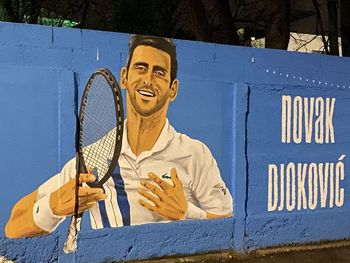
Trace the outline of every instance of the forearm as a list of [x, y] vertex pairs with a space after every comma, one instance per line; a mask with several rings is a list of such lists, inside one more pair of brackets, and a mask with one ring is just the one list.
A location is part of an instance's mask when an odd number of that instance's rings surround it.
[[5, 233], [6, 237], [11, 238], [32, 237], [41, 235], [49, 233], [42, 229], [35, 224], [33, 217], [33, 208], [36, 201], [37, 201], [38, 192], [37, 190], [26, 196], [16, 203], [12, 210], [11, 216], [5, 228]]
[[232, 217], [232, 213], [221, 214], [211, 213], [204, 210], [195, 205], [190, 202], [188, 202], [188, 209], [185, 217], [188, 219], [204, 219], [223, 218]]
[[207, 219], [220, 218], [225, 218], [232, 217], [232, 213], [224, 214], [214, 214], [207, 212], [206, 213], [207, 217], [206, 217]]

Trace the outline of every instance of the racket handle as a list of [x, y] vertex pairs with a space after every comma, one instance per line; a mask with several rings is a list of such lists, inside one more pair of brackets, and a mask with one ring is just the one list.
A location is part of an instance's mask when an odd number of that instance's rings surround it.
[[78, 233], [80, 230], [81, 229], [82, 213], [78, 214], [71, 217], [71, 221], [68, 230], [66, 240], [64, 244], [64, 248], [63, 249], [65, 253], [73, 253], [77, 251], [77, 243]]

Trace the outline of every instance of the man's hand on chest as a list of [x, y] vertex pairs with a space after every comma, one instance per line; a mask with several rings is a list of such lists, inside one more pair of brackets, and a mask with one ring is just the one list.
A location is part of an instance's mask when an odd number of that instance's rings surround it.
[[[174, 167], [171, 171], [171, 177], [167, 174], [163, 174], [159, 176], [151, 172], [148, 175], [151, 180], [157, 184], [154, 184], [149, 181], [141, 180], [140, 183], [143, 186], [138, 189], [139, 194], [146, 198], [148, 200], [153, 203], [153, 205], [141, 199], [139, 201], [140, 205], [141, 205], [147, 209], [158, 214], [166, 219], [175, 220], [179, 220], [184, 219], [185, 215], [187, 211], [188, 205], [184, 192], [183, 186], [177, 175], [176, 169]], [[164, 180], [171, 179], [173, 183], [173, 186]], [[146, 190], [147, 188], [151, 193]]]

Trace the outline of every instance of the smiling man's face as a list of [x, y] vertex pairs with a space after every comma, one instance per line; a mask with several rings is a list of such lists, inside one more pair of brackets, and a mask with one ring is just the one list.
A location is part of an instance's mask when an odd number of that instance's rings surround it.
[[[174, 99], [176, 95], [172, 89], [170, 72], [171, 62], [170, 54], [156, 48], [149, 46], [141, 45], [136, 47], [133, 53], [128, 71], [126, 69], [122, 70], [121, 83], [123, 87], [127, 89], [127, 93], [128, 99], [137, 113], [143, 116], [149, 116], [161, 109], [167, 108], [169, 104], [169, 101]], [[175, 92], [177, 93], [177, 88]]]

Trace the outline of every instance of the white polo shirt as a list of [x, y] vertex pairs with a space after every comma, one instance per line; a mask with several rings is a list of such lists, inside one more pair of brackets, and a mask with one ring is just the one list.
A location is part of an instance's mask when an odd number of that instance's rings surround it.
[[[227, 214], [233, 212], [233, 203], [231, 195], [221, 177], [217, 164], [210, 151], [203, 143], [178, 132], [167, 121], [155, 145], [150, 151], [146, 151], [137, 156], [132, 151], [128, 143], [126, 124], [124, 127], [123, 144], [118, 162], [119, 166], [115, 169], [111, 178], [103, 186], [108, 199], [99, 202], [90, 211], [91, 224], [92, 228], [118, 227], [120, 226], [159, 222], [170, 222], [157, 214], [150, 211], [140, 205], [138, 201], [142, 197], [137, 191], [140, 186], [140, 179], [149, 180], [148, 173], [152, 172], [172, 184], [170, 177], [170, 172], [172, 168], [176, 169], [178, 177], [182, 183], [187, 201], [207, 212], [215, 214]], [[39, 187], [39, 198], [54, 191], [74, 177], [76, 173], [74, 158], [65, 165], [61, 172]]]

